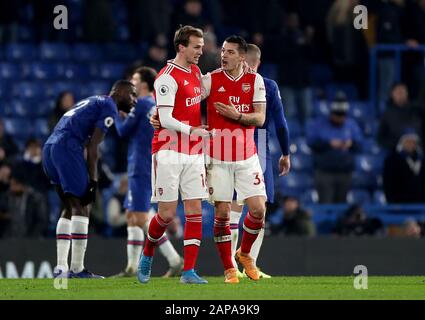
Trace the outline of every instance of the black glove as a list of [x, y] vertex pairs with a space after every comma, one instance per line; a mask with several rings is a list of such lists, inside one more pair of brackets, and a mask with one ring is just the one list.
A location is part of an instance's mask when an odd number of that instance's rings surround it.
[[98, 183], [94, 180], [90, 180], [87, 190], [83, 196], [81, 198], [81, 204], [84, 206], [86, 206], [96, 201], [96, 196]]

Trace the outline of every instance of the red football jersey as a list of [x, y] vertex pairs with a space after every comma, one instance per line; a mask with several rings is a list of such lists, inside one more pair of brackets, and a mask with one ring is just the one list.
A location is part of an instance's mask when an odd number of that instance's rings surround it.
[[[196, 65], [192, 64], [190, 69], [185, 68], [169, 61], [165, 67], [160, 71], [154, 83], [156, 103], [157, 107], [166, 106], [172, 106], [173, 110], [172, 114], [173, 118], [185, 124], [196, 127], [201, 125], [201, 74], [200, 70]], [[160, 150], [173, 150], [181, 153], [190, 154], [195, 154], [202, 153], [202, 139], [198, 137], [190, 137], [186, 134], [180, 132], [176, 132], [163, 128], [156, 130], [152, 142], [152, 153], [156, 153]]]
[[247, 159], [256, 154], [256, 148], [254, 138], [255, 127], [242, 125], [238, 122], [222, 116], [217, 112], [214, 106], [214, 102], [219, 102], [229, 105], [229, 99], [241, 113], [250, 113], [254, 112], [253, 103], [266, 103], [265, 90], [263, 78], [259, 74], [249, 70], [234, 78], [221, 68], [203, 77], [203, 88], [207, 97], [207, 114], [209, 130], [216, 129], [216, 136], [210, 140], [210, 144], [207, 153], [213, 158], [224, 161], [239, 161]]

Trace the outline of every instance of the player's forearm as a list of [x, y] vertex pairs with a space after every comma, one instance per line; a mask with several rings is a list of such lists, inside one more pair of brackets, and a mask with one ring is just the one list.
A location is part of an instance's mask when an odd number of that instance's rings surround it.
[[254, 112], [256, 113], [244, 114], [240, 113], [240, 119], [237, 121], [240, 123], [247, 126], [255, 126], [259, 127], [263, 126], [263, 125], [265, 121], [265, 115], [266, 114]]
[[160, 116], [161, 125], [163, 128], [183, 133], [187, 135], [190, 135], [191, 130], [191, 126], [183, 123], [175, 119], [172, 115], [172, 108], [164, 107], [160, 108], [158, 108], [159, 118]]
[[276, 129], [277, 137], [281, 148], [282, 154], [283, 155], [285, 156], [289, 154], [289, 131], [287, 126], [283, 126], [285, 127], [277, 128]]

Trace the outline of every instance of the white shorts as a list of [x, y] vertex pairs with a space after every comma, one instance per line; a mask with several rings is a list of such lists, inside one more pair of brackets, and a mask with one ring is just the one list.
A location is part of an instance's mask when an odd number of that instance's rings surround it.
[[203, 154], [189, 155], [170, 150], [161, 150], [152, 155], [152, 202], [170, 202], [178, 200], [180, 190], [181, 200], [200, 199], [207, 199], [208, 195], [206, 181], [205, 163]]
[[207, 172], [209, 192], [209, 200], [212, 204], [216, 201], [225, 202], [232, 202], [234, 196], [234, 192], [236, 189], [238, 203], [242, 204], [248, 198], [255, 196], [262, 196], [267, 199], [263, 175], [257, 154], [256, 154], [248, 159], [242, 161], [228, 162], [216, 160], [208, 157], [209, 163], [207, 167]]

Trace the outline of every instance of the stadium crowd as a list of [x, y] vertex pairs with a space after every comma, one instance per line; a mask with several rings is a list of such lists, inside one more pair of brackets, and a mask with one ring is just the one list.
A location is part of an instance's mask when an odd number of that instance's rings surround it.
[[[425, 68], [421, 51], [403, 53], [401, 81], [396, 82], [394, 57], [387, 53], [379, 56], [379, 102], [377, 107], [368, 101], [369, 66], [369, 48], [375, 44], [402, 44], [413, 49], [425, 44], [425, 0], [274, 0], [262, 1], [154, 0], [65, 0], [69, 15], [69, 30], [56, 30], [51, 27], [56, 0], [0, 2], [0, 237], [43, 237], [52, 235], [60, 210], [41, 165], [41, 146], [58, 121], [80, 98], [95, 94], [106, 94], [105, 88], [124, 75], [128, 78], [138, 66], [150, 66], [159, 71], [173, 54], [172, 35], [177, 26], [188, 24], [205, 30], [205, 46], [199, 65], [204, 74], [219, 67], [221, 41], [230, 34], [238, 34], [261, 47], [263, 54], [259, 73], [278, 81], [291, 136], [292, 171], [289, 176], [276, 179], [277, 202], [268, 207], [268, 234], [282, 233], [289, 235], [315, 236], [321, 232], [314, 220], [315, 213], [308, 208], [312, 204], [350, 203], [350, 207], [334, 221], [328, 232], [337, 235], [386, 235], [421, 237], [425, 231], [421, 221], [407, 219], [399, 226], [386, 226], [378, 217], [369, 217], [363, 205], [371, 203], [425, 203], [425, 168], [422, 147], [425, 136]], [[126, 142], [112, 129], [102, 147], [98, 201], [91, 220], [91, 228], [102, 235], [106, 227], [114, 230], [108, 235], [122, 235], [124, 231], [121, 205], [127, 187], [122, 177], [126, 170]], [[353, 29], [353, 7], [359, 4], [366, 5], [369, 13], [369, 28], [364, 30]], [[170, 232], [181, 238], [181, 227], [178, 221]]]

